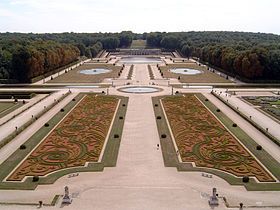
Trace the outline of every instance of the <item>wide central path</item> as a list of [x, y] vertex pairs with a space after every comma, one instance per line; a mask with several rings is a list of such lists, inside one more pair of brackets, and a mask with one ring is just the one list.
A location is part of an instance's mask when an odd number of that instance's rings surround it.
[[145, 64], [136, 64], [138, 65], [134, 65], [133, 72], [132, 81], [133, 79], [133, 84], [136, 85], [148, 85], [150, 81], [149, 73], [148, 72], [147, 65]]

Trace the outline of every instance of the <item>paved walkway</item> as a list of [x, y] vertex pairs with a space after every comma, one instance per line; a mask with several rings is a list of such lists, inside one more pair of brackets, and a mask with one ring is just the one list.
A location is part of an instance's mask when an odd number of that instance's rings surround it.
[[[248, 117], [248, 119], [250, 115], [252, 117], [251, 119], [265, 130], [267, 127], [269, 132], [269, 133], [278, 139], [280, 139], [280, 124], [263, 113], [259, 111], [255, 111], [257, 110], [252, 106], [241, 100], [239, 94], [235, 95], [231, 95], [231, 97], [228, 97], [228, 93], [222, 92], [221, 96], [225, 101], [228, 100], [228, 102], [232, 105], [237, 108], [238, 106], [238, 110]], [[255, 95], [253, 91], [250, 95]], [[269, 95], [267, 94], [269, 93], [264, 93], [265, 96]], [[268, 94], [272, 95], [274, 94], [270, 93]], [[249, 96], [248, 92], [246, 95]], [[242, 91], [241, 94], [242, 96]]]
[[121, 75], [120, 75], [119, 79], [126, 80], [128, 76], [129, 72], [130, 66], [128, 66], [126, 65], [123, 70]]
[[[5, 123], [11, 119], [15, 116], [19, 114], [25, 110], [26, 110], [30, 107], [31, 107], [39, 101], [46, 97], [49, 94], [41, 94], [37, 95], [31, 99], [30, 100], [26, 100], [27, 103], [24, 105], [23, 105], [14, 111], [6, 115], [0, 119], [0, 125], [4, 124]], [[19, 103], [22, 103], [22, 100], [20, 100]]]
[[160, 73], [156, 65], [150, 65], [154, 76], [155, 80], [159, 79], [163, 79], [163, 78]]
[[47, 107], [53, 104], [55, 100], [56, 100], [60, 99], [63, 95], [67, 93], [67, 90], [62, 90], [52, 94], [38, 103], [28, 109], [11, 120], [6, 123], [0, 127], [0, 141], [12, 133], [17, 129], [15, 128], [19, 128], [26, 123], [31, 120], [37, 115], [45, 108], [43, 107]]
[[148, 71], [147, 64], [137, 64], [139, 65], [134, 65], [134, 72], [133, 79], [135, 80], [134, 83], [135, 85], [135, 81], [137, 85], [148, 85], [150, 82], [149, 72]]

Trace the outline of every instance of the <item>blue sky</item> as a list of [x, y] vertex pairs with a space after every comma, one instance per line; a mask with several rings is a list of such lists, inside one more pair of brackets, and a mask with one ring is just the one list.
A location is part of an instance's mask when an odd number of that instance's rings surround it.
[[168, 0], [143, 0], [139, 1], [127, 0], [0, 0], [0, 32], [32, 32], [36, 33], [53, 32], [119, 32], [125, 30], [130, 30], [134, 32], [167, 31], [211, 31], [215, 30], [230, 31], [243, 31], [262, 32], [280, 34], [279, 14], [280, 0], [211, 0]]

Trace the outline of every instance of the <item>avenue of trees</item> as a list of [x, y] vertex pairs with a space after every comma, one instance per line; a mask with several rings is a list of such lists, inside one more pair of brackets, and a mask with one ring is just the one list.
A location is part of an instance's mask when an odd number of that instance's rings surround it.
[[192, 32], [170, 33], [162, 33], [156, 32], [147, 34], [147, 44], [151, 47], [162, 48], [166, 50], [176, 50], [184, 56], [189, 57], [191, 56], [199, 58], [203, 62], [213, 66], [233, 76], [235, 76], [246, 81], [263, 81], [268, 80], [273, 81], [280, 80], [280, 36], [271, 34], [234, 32]]

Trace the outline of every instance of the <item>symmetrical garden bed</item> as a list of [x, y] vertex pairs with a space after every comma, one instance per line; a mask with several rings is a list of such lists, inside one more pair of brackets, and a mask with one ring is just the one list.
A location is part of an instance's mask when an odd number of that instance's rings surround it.
[[[102, 82], [105, 78], [116, 78], [120, 75], [122, 67], [111, 64], [97, 64], [99, 63], [94, 64], [90, 63], [86, 63], [86, 64], [80, 66], [57, 77], [52, 80], [49, 80], [48, 83], [98, 83]], [[109, 73], [99, 74], [88, 75], [86, 74], [81, 74], [80, 72], [84, 70], [90, 70], [95, 69], [98, 68], [102, 68], [106, 69], [111, 70]]]
[[62, 121], [21, 164], [8, 178], [7, 181], [21, 181], [26, 176], [44, 176], [50, 173], [63, 169], [74, 167], [83, 166], [88, 162], [96, 162], [98, 161], [116, 109], [119, 100], [113, 97], [88, 94], [82, 100]]
[[[232, 81], [226, 79], [206, 69], [208, 68], [204, 66], [199, 66], [198, 64], [194, 63], [188, 63], [190, 64], [184, 63], [180, 64], [176, 63], [178, 64], [169, 64], [166, 66], [161, 66], [160, 69], [163, 74], [164, 78], [177, 78], [183, 83], [232, 83]], [[198, 70], [202, 73], [199, 74], [193, 75], [187, 75], [174, 73], [170, 72], [170, 69], [174, 69], [175, 68], [186, 68], [191, 69]]]
[[198, 167], [203, 167], [217, 169], [234, 175], [238, 177], [248, 176], [257, 178], [261, 182], [275, 182], [275, 180], [268, 172], [244, 147], [204, 106], [196, 97], [194, 94], [188, 94], [178, 97], [166, 97], [161, 100], [165, 111], [182, 160], [184, 162], [192, 162]]

